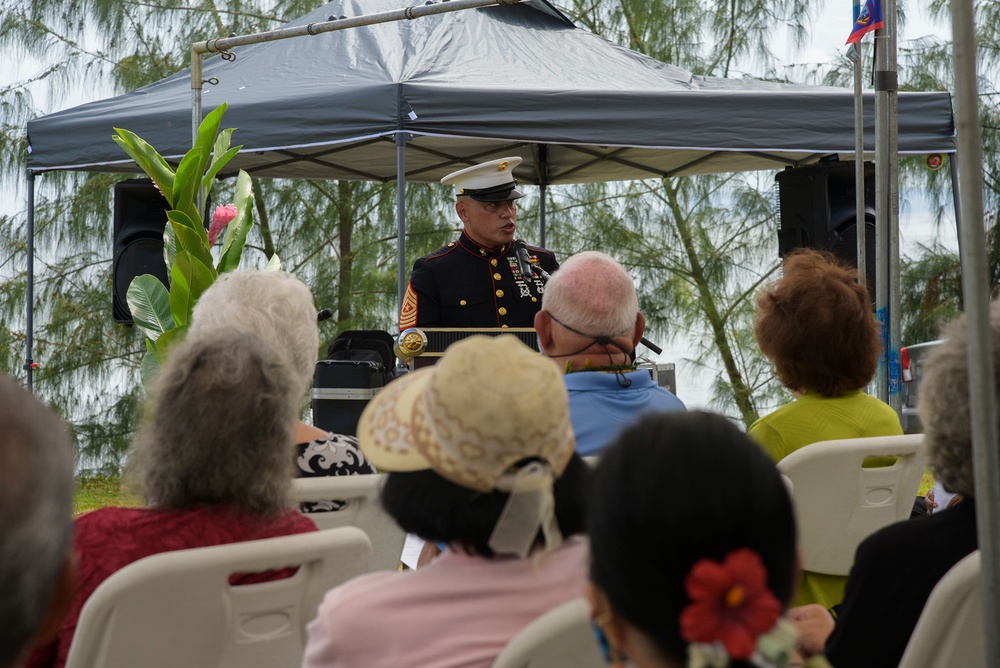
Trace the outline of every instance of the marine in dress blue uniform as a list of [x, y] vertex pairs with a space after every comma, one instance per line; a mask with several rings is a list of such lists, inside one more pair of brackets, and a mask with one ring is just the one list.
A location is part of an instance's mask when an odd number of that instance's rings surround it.
[[[520, 270], [513, 244], [516, 231], [516, 200], [524, 196], [517, 188], [511, 171], [522, 161], [519, 157], [507, 157], [460, 170], [444, 177], [442, 183], [455, 185], [457, 198], [456, 210], [465, 227], [459, 239], [419, 259], [414, 263], [400, 316], [400, 331], [411, 327], [498, 328], [533, 327], [534, 316], [541, 308], [544, 281], [537, 273], [527, 276]], [[559, 267], [552, 251], [527, 245], [529, 261], [550, 273]]]

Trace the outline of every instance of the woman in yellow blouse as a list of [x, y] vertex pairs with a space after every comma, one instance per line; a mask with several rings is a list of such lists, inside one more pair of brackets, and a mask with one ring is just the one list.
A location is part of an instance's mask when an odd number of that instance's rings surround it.
[[[782, 276], [759, 295], [753, 332], [761, 349], [774, 365], [776, 376], [796, 399], [752, 423], [748, 433], [776, 462], [805, 445], [824, 440], [895, 435], [903, 433], [897, 413], [888, 405], [863, 391], [875, 373], [881, 348], [879, 330], [868, 294], [855, 269], [840, 264], [833, 255], [810, 249], [800, 249], [786, 256]], [[842, 601], [845, 578], [806, 572], [795, 604], [818, 603], [830, 608]], [[881, 462], [873, 458], [865, 464], [875, 466], [892, 464], [891, 458]]]

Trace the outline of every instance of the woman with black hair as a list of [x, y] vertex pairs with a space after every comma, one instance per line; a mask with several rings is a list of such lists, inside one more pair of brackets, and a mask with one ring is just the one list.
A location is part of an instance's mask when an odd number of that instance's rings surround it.
[[367, 574], [328, 592], [310, 629], [303, 667], [399, 666], [488, 668], [504, 646], [526, 624], [551, 608], [583, 594], [586, 580], [586, 542], [573, 536], [584, 531], [588, 468], [576, 453], [565, 386], [556, 366], [509, 335], [495, 338], [471, 337], [453, 345], [436, 366], [414, 372], [392, 382], [370, 402], [359, 422], [359, 441], [367, 459], [389, 473], [382, 495], [382, 504], [401, 527], [425, 540], [448, 545], [433, 562], [413, 572]]
[[796, 532], [791, 500], [780, 475], [765, 453], [726, 418], [704, 412], [649, 414], [621, 434], [605, 453], [595, 472], [588, 525], [591, 542], [590, 588], [595, 630], [604, 641], [615, 664], [626, 659], [640, 668], [687, 666], [787, 666], [793, 660], [796, 632], [783, 614], [794, 594], [797, 572]]

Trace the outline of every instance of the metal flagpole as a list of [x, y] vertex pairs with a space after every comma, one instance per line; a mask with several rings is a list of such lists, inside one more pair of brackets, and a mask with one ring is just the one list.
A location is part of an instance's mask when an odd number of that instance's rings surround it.
[[986, 248], [983, 210], [982, 155], [977, 84], [976, 37], [973, 0], [952, 0], [953, 59], [955, 75], [955, 110], [962, 223], [959, 227], [963, 276], [963, 296], [968, 328], [968, 355], [970, 416], [973, 445], [975, 496], [979, 548], [981, 552], [983, 617], [986, 666], [1000, 666], [1000, 634], [996, 633], [1000, 611], [1000, 548], [996, 523], [1000, 513], [1000, 452], [998, 439], [995, 374], [990, 327]]
[[876, 272], [876, 312], [882, 328], [883, 351], [879, 361], [877, 379], [878, 396], [900, 413], [901, 409], [899, 350], [901, 344], [899, 307], [898, 170], [898, 82], [896, 52], [896, 32], [895, 0], [885, 0], [882, 4], [883, 27], [876, 32], [875, 106], [876, 124], [876, 245], [877, 249]]
[[848, 52], [848, 57], [852, 59], [854, 64], [855, 120], [855, 180], [856, 202], [856, 238], [857, 267], [862, 282], [866, 287], [871, 277], [866, 276], [867, 262], [867, 250], [866, 246], [867, 230], [865, 213], [864, 134], [863, 97], [862, 77], [863, 72], [861, 44], [860, 40], [853, 44], [852, 50]]

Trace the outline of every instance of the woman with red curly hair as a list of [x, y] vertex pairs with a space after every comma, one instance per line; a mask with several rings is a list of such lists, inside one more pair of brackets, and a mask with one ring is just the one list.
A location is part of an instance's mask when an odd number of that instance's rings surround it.
[[[854, 269], [843, 265], [831, 254], [811, 249], [799, 249], [786, 256], [782, 276], [758, 296], [754, 332], [758, 345], [774, 365], [777, 378], [794, 394], [796, 400], [753, 422], [747, 433], [777, 462], [796, 450], [814, 442], [838, 439], [895, 435], [903, 433], [898, 416], [890, 406], [863, 391], [876, 372], [881, 345], [878, 324], [872, 312], [869, 294]], [[806, 573], [796, 604], [819, 603], [829, 608], [842, 601], [845, 577]], [[865, 464], [890, 465], [891, 458], [886, 461], [870, 460]]]
[[862, 392], [875, 374], [881, 347], [878, 325], [873, 314], [868, 293], [854, 269], [842, 265], [830, 254], [810, 249], [800, 249], [788, 255], [783, 268], [783, 276], [759, 295], [754, 327], [755, 337], [762, 351], [773, 362], [778, 379], [796, 396], [796, 400], [757, 420], [748, 431], [776, 462], [805, 445], [822, 440], [902, 434], [898, 415], [887, 404]]

